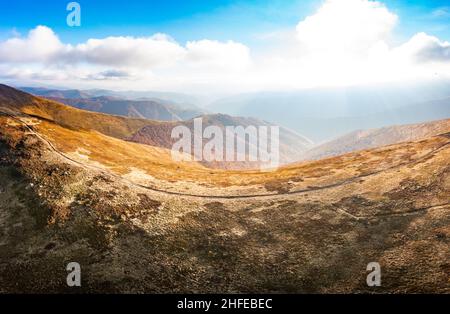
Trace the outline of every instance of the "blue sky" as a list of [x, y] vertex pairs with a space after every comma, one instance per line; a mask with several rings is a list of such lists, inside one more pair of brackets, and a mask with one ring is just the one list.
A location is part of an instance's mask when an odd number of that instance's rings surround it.
[[3, 31], [14, 28], [21, 32], [26, 32], [37, 25], [45, 25], [50, 27], [58, 33], [64, 41], [75, 42], [80, 41], [93, 37], [103, 37], [111, 35], [126, 35], [143, 36], [158, 32], [168, 33], [177, 40], [184, 41], [204, 38], [229, 39], [239, 40], [249, 36], [253, 33], [267, 29], [282, 27], [291, 24], [295, 25], [301, 16], [311, 10], [314, 3], [303, 1], [293, 1], [289, 0], [275, 1], [197, 0], [171, 1], [138, 1], [90, 0], [78, 1], [82, 9], [82, 28], [69, 28], [66, 24], [66, 6], [69, 1], [62, 0], [42, 1], [16, 0], [12, 2], [1, 1], [2, 18], [0, 24]]
[[[0, 5], [1, 17], [0, 21], [1, 37], [6, 38], [13, 29], [23, 34], [38, 25], [46, 25], [54, 30], [64, 42], [76, 43], [91, 38], [124, 35], [145, 36], [158, 32], [166, 33], [181, 42], [206, 38], [225, 40], [231, 39], [249, 44], [255, 43], [259, 33], [270, 32], [294, 26], [303, 18], [316, 10], [323, 1], [300, 0], [175, 0], [154, 1], [132, 0], [123, 1], [111, 0], [78, 0], [82, 8], [82, 26], [78, 28], [69, 28], [65, 21], [67, 0], [42, 0], [38, 1], [24, 0], [5, 1], [1, 0]], [[408, 37], [417, 32], [422, 31], [446, 40], [450, 40], [450, 2], [442, 0], [390, 0], [382, 2], [392, 11], [400, 16], [400, 21], [396, 28], [396, 35], [401, 39]], [[440, 16], [435, 12], [443, 12]]]
[[0, 80], [20, 84], [62, 84], [66, 86], [189, 91], [241, 92], [274, 89], [292, 89], [336, 85], [370, 84], [395, 80], [442, 78], [450, 76], [450, 2], [441, 0], [320, 0], [214, 0], [150, 1], [78, 0], [81, 7], [81, 27], [69, 27], [66, 23], [68, 0], [36, 1], [26, 0], [0, 1]]

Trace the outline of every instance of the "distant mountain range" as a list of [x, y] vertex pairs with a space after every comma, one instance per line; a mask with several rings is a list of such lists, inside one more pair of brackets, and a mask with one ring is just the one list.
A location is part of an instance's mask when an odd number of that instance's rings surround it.
[[255, 93], [239, 95], [219, 100], [207, 107], [212, 111], [241, 116], [251, 116], [285, 126], [318, 142], [324, 142], [359, 129], [378, 128], [395, 124], [408, 124], [448, 118], [450, 117], [450, 82], [441, 82], [434, 82], [370, 87], [327, 88], [293, 91]]
[[[391, 84], [387, 86], [334, 88], [326, 88], [292, 91], [254, 93], [238, 95], [220, 99], [204, 107], [204, 99], [192, 95], [146, 91], [79, 90], [73, 89], [62, 90], [31, 87], [24, 87], [20, 89], [33, 94], [49, 98], [82, 109], [111, 114], [167, 121], [175, 121], [188, 120], [201, 115], [215, 113], [223, 113], [231, 116], [252, 117], [288, 128], [307, 137], [316, 143], [324, 143], [359, 129], [379, 128], [387, 126], [418, 123], [450, 118], [450, 81], [435, 81], [423, 83], [400, 84]], [[196, 105], [202, 103], [201, 107]]]
[[38, 96], [46, 97], [65, 98], [89, 98], [94, 96], [94, 94], [91, 94], [85, 91], [74, 89], [50, 89], [38, 87], [21, 87], [17, 88], [25, 92]]
[[[180, 111], [170, 111], [171, 108], [151, 101], [129, 101], [112, 97], [76, 98], [59, 98], [52, 96], [56, 93], [46, 93], [46, 97], [40, 98], [4, 85], [0, 85], [0, 102], [5, 104], [9, 103], [15, 107], [19, 107], [23, 112], [33, 116], [43, 117], [58, 124], [79, 130], [94, 130], [108, 136], [158, 147], [170, 149], [175, 141], [171, 137], [171, 130], [178, 125], [185, 125], [193, 129], [193, 120], [180, 121]], [[280, 160], [283, 164], [293, 162], [300, 159], [304, 152], [313, 146], [312, 141], [288, 129], [280, 127]], [[267, 126], [274, 125], [268, 122], [252, 118], [234, 117], [227, 115], [215, 114], [203, 115], [203, 127], [214, 125], [223, 128], [227, 126]], [[203, 165], [216, 168], [243, 169], [258, 167], [258, 163], [246, 162], [203, 162]], [[84, 92], [65, 91], [61, 94], [67, 93], [74, 96], [82, 96]], [[248, 137], [236, 139], [236, 141], [246, 141], [246, 147], [250, 146]], [[167, 118], [166, 122], [160, 118]], [[90, 109], [88, 112], [82, 109]], [[149, 120], [147, 116], [153, 117]]]
[[165, 121], [177, 121], [189, 119], [203, 114], [206, 112], [195, 109], [189, 109], [155, 100], [127, 100], [109, 96], [98, 96], [100, 97], [86, 98], [70, 98], [48, 97], [47, 98], [75, 107], [80, 109], [116, 115]]
[[92, 89], [86, 90], [72, 89], [56, 88], [34, 87], [18, 87], [16, 88], [35, 95], [47, 97], [72, 98], [89, 98], [103, 96], [111, 96], [124, 99], [133, 100], [157, 100], [163, 102], [168, 102], [177, 104], [181, 106], [196, 106], [196, 105], [204, 102], [203, 98], [192, 95], [172, 92], [141, 91], [118, 91], [103, 89]]
[[315, 147], [304, 153], [302, 159], [306, 160], [317, 159], [322, 159], [328, 157], [332, 157], [351, 152], [384, 146], [398, 143], [414, 141], [443, 134], [450, 132], [450, 119], [442, 120], [416, 124], [391, 126], [377, 129], [358, 130], [347, 134], [336, 139]]
[[92, 90], [88, 91], [76, 90], [63, 90], [29, 87], [24, 87], [20, 90], [39, 96], [54, 100], [80, 109], [116, 115], [166, 121], [174, 121], [190, 119], [208, 112], [199, 108], [194, 105], [181, 105], [177, 103], [162, 99], [154, 98], [127, 99], [124, 93], [105, 90]]

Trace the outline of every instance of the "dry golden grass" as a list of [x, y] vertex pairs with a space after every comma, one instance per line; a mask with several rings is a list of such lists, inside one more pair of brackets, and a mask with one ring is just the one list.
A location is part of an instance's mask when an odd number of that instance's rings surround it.
[[196, 171], [206, 171], [206, 169], [197, 163], [190, 163], [184, 162], [176, 163], [172, 161], [171, 154], [169, 150], [161, 148], [129, 142], [114, 138], [92, 130], [81, 130], [77, 131], [65, 128], [53, 123], [43, 121], [36, 129], [41, 134], [51, 141], [60, 151], [67, 153], [72, 153], [81, 150], [86, 152], [90, 160], [98, 162], [119, 174], [125, 174], [131, 171], [132, 167], [146, 170], [151, 175], [155, 175], [162, 179], [169, 179], [172, 172], [176, 172], [180, 177], [187, 178], [195, 178], [191, 175]]
[[124, 141], [145, 125], [162, 123], [167, 126], [167, 122], [160, 122], [142, 119], [136, 119], [91, 112], [77, 109], [56, 102], [34, 97], [32, 101], [16, 108], [27, 114], [41, 119], [41, 123], [35, 127], [38, 132], [42, 134], [53, 143], [61, 151], [67, 153], [76, 153], [81, 150], [89, 151], [89, 160], [102, 164], [118, 174], [122, 175], [138, 169], [157, 179], [173, 182], [180, 181], [190, 181], [200, 185], [205, 185], [222, 187], [231, 186], [245, 186], [267, 184], [275, 189], [281, 184], [289, 184], [293, 182], [302, 187], [325, 184], [377, 171], [410, 161], [426, 154], [447, 141], [444, 137], [437, 137], [426, 140], [388, 146], [377, 149], [367, 150], [351, 153], [336, 157], [310, 162], [304, 162], [282, 167], [274, 171], [262, 172], [258, 170], [227, 170], [206, 168], [195, 162], [178, 162], [172, 161], [170, 150]]
[[118, 174], [126, 174], [136, 168], [158, 179], [168, 181], [191, 181], [200, 184], [219, 186], [244, 186], [262, 184], [269, 182], [299, 182], [304, 180], [315, 182], [329, 182], [343, 179], [380, 170], [413, 160], [426, 154], [446, 142], [446, 138], [438, 137], [427, 140], [406, 144], [393, 145], [379, 149], [356, 152], [337, 157], [317, 161], [300, 163], [280, 168], [275, 171], [263, 172], [258, 170], [248, 171], [212, 169], [206, 168], [195, 162], [177, 162], [173, 161], [169, 150], [120, 140], [94, 131], [68, 129], [47, 121], [42, 121], [40, 125], [35, 126], [36, 130], [47, 138], [61, 151], [65, 153], [75, 153], [81, 150], [86, 152], [90, 160], [101, 164]]
[[[116, 117], [96, 116], [67, 109], [65, 114], [38, 107], [27, 109], [35, 115], [45, 116], [48, 120], [21, 118], [60, 151], [52, 153], [28, 128], [11, 117], [0, 116], [0, 178], [2, 191], [0, 199], [0, 293], [69, 293], [64, 265], [69, 260], [80, 261], [86, 270], [81, 293], [404, 293], [449, 293], [449, 229], [450, 135], [431, 137], [424, 140], [351, 153], [337, 157], [291, 165], [272, 172], [211, 170], [194, 163], [174, 163], [168, 150], [124, 141], [101, 133], [109, 125], [95, 126], [101, 122], [116, 123]], [[198, 183], [214, 185], [202, 199], [159, 192], [134, 186], [128, 181], [85, 167], [90, 163], [122, 175], [136, 168], [164, 181], [151, 180], [158, 189], [189, 188], [199, 195]], [[366, 287], [366, 269], [368, 261], [378, 261], [382, 268], [382, 287]], [[257, 197], [247, 192], [290, 191], [329, 184], [326, 189], [308, 189], [307, 193]], [[253, 196], [245, 199], [214, 199], [210, 196], [217, 192]], [[58, 157], [61, 151], [80, 160], [86, 170]], [[127, 118], [120, 127], [110, 126], [123, 136], [131, 127]], [[368, 175], [354, 180], [342, 185], [343, 178]]]
[[124, 139], [128, 138], [145, 125], [162, 123], [161, 122], [149, 120], [130, 118], [85, 111], [71, 107], [52, 101], [44, 99], [40, 99], [29, 105], [21, 107], [22, 112], [27, 114], [54, 122], [64, 127], [76, 130], [94, 130], [113, 137]]

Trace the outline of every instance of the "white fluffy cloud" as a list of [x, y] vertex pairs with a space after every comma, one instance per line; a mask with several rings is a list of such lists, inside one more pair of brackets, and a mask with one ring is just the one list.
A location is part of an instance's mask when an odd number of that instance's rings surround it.
[[418, 33], [405, 43], [397, 46], [392, 45], [393, 32], [398, 21], [399, 17], [388, 9], [384, 4], [378, 1], [360, 0], [327, 0], [316, 12], [298, 23], [292, 36], [297, 40], [290, 42], [289, 52], [285, 54], [269, 55], [266, 59], [273, 69], [275, 83], [281, 81], [282, 77], [289, 78], [286, 82], [298, 82], [298, 85], [308, 86], [327, 85], [342, 85], [390, 81], [394, 80], [417, 79], [433, 77], [437, 74], [449, 76], [450, 70], [450, 50], [449, 43], [423, 33]]
[[385, 6], [378, 2], [362, 0], [328, 0], [316, 13], [299, 22], [296, 28], [298, 40], [315, 53], [322, 51], [334, 53], [363, 53], [371, 48], [374, 44], [384, 40], [388, 36], [398, 20], [397, 16], [389, 11]]
[[0, 63], [20, 63], [41, 62], [58, 64], [62, 62], [74, 64], [81, 63], [86, 63], [99, 66], [126, 67], [145, 69], [152, 69], [160, 67], [169, 67], [181, 62], [209, 66], [228, 67], [243, 66], [249, 62], [249, 50], [245, 45], [231, 41], [223, 42], [210, 40], [190, 41], [184, 47], [165, 34], [158, 34], [148, 37], [109, 37], [102, 39], [90, 39], [83, 43], [73, 46], [69, 44], [63, 44], [52, 30], [45, 26], [39, 26], [29, 32], [27, 38], [13, 38], [0, 43]]
[[12, 38], [0, 43], [0, 63], [13, 62], [21, 63], [26, 62], [45, 62], [50, 61], [66, 49], [66, 48], [55, 34], [50, 28], [43, 26], [39, 26], [32, 30], [31, 30], [26, 38]]
[[277, 38], [266, 36], [266, 46], [253, 51], [244, 44], [233, 41], [221, 41], [206, 39], [181, 44], [165, 34], [156, 34], [146, 37], [112, 37], [93, 39], [74, 45], [63, 43], [49, 27], [39, 26], [32, 30], [24, 37], [16, 36], [0, 43], [0, 77], [35, 80], [52, 80], [58, 83], [66, 80], [68, 84], [92, 82], [96, 84], [106, 84], [112, 82], [123, 88], [145, 88], [188, 91], [226, 90], [239, 92], [248, 90], [265, 89], [296, 88], [310, 86], [365, 83], [428, 77], [435, 75], [448, 75], [450, 71], [450, 43], [424, 33], [418, 33], [403, 44], [392, 45], [391, 37], [399, 18], [380, 2], [367, 0], [326, 0], [320, 8]]
[[446, 41], [441, 41], [436, 37], [428, 35], [422, 32], [415, 35], [406, 43], [398, 48], [397, 47], [397, 52], [408, 56], [415, 61], [420, 63], [433, 62], [450, 62], [450, 43]]
[[220, 77], [243, 71], [250, 63], [250, 52], [248, 46], [232, 41], [221, 42], [214, 40], [208, 40], [190, 41], [183, 45], [177, 42], [169, 36], [164, 34], [157, 34], [147, 37], [109, 37], [101, 39], [90, 39], [83, 43], [73, 45], [63, 43], [51, 29], [45, 26], [39, 26], [30, 31], [26, 37], [16, 37], [0, 42], [0, 65], [2, 70], [1, 75], [4, 79], [33, 80], [46, 80], [65, 81], [69, 84], [74, 82], [101, 81], [126, 82], [130, 83], [129, 88], [148, 86], [159, 88], [170, 89], [176, 84], [182, 86], [188, 83], [197, 82], [220, 81]]
[[104, 39], [90, 39], [85, 43], [81, 44], [69, 49], [65, 57], [74, 62], [86, 62], [99, 65], [116, 66], [127, 66], [148, 68], [171, 65], [182, 59], [186, 53], [185, 49], [166, 35], [161, 34], [157, 34], [146, 38], [122, 37], [108, 37]]

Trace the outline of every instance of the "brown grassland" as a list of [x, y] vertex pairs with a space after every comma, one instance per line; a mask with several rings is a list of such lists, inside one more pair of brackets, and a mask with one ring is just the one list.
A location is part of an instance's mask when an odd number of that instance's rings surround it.
[[[419, 292], [450, 293], [450, 165], [450, 131], [418, 140], [350, 153], [336, 157], [294, 164], [271, 171], [233, 171], [207, 168], [197, 163], [177, 163], [171, 160], [170, 150], [124, 141], [135, 131], [151, 121], [110, 116], [82, 111], [36, 98], [22, 98], [8, 90], [10, 102], [1, 99], [0, 130], [0, 293], [23, 292], [67, 293], [124, 292], [190, 292], [335, 293], [364, 292], [415, 293]], [[67, 288], [65, 267], [70, 260], [82, 264], [82, 288]], [[382, 287], [366, 286], [367, 264], [374, 261], [380, 263], [382, 270]]]

